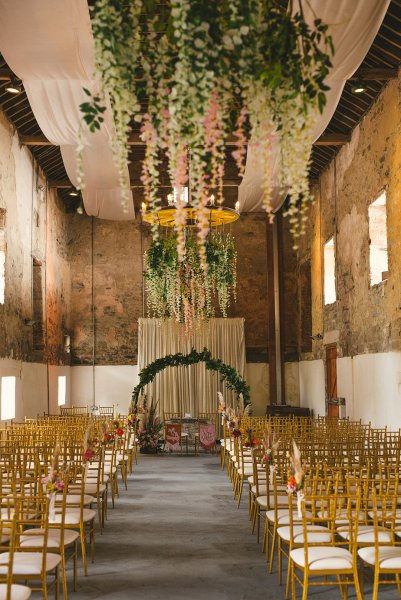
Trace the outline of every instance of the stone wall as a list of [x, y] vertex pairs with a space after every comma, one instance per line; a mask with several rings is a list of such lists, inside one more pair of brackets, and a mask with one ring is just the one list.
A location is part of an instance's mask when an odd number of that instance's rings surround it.
[[[146, 315], [143, 293], [143, 252], [149, 242], [149, 229], [147, 225], [141, 225], [140, 216], [133, 222], [117, 222], [92, 219], [85, 216], [76, 215], [71, 218], [69, 239], [72, 284], [71, 301], [72, 357], [74, 365], [88, 365], [92, 363], [94, 353], [96, 365], [135, 365], [137, 361], [138, 341], [137, 336], [138, 318]], [[242, 215], [231, 228], [237, 242], [238, 258], [238, 273], [237, 302], [231, 306], [229, 317], [245, 317], [247, 360], [254, 363], [267, 361], [267, 283], [266, 260], [266, 220], [263, 214]], [[94, 322], [92, 316], [92, 292], [95, 309]], [[92, 234], [93, 238], [93, 274], [92, 269]]]
[[[314, 340], [312, 351], [300, 353], [303, 360], [323, 357], [324, 342], [331, 338], [328, 332], [334, 332], [331, 339], [338, 340], [338, 351], [340, 356], [354, 356], [360, 354], [384, 352], [401, 350], [401, 240], [399, 233], [401, 212], [401, 108], [400, 79], [389, 82], [371, 109], [353, 133], [351, 142], [341, 149], [337, 156], [323, 173], [319, 183], [313, 190], [316, 201], [310, 210], [309, 229], [301, 244], [300, 263], [304, 265], [310, 260], [312, 297], [311, 307], [312, 335], [321, 339]], [[389, 274], [388, 279], [374, 286], [370, 284], [368, 207], [378, 196], [383, 189], [387, 192], [387, 219]], [[323, 245], [330, 237], [334, 237], [336, 262], [336, 282], [337, 302], [324, 306], [323, 283]], [[302, 301], [306, 310], [307, 296]]]
[[47, 358], [51, 364], [69, 363], [69, 356], [64, 351], [64, 337], [69, 328], [70, 272], [67, 250], [68, 234], [68, 218], [55, 193], [46, 189], [46, 181], [28, 149], [19, 145], [18, 137], [0, 111], [0, 209], [5, 210], [5, 223], [4, 232], [6, 251], [5, 274], [5, 303], [0, 305], [0, 357], [33, 362], [46, 362]]

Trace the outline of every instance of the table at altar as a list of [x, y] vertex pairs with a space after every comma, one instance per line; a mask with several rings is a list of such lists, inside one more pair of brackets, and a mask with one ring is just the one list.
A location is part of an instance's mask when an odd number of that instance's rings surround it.
[[214, 447], [216, 438], [216, 427], [214, 422], [210, 418], [204, 417], [198, 417], [187, 416], [180, 418], [172, 418], [165, 421], [166, 433], [168, 430], [168, 426], [180, 426], [180, 436], [184, 442], [187, 453], [189, 447], [195, 447], [195, 453], [200, 444], [200, 446], [208, 449]]

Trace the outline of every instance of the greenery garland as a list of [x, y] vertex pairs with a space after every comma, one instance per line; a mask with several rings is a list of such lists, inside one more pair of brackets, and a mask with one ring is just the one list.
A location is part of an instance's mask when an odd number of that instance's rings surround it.
[[220, 375], [220, 381], [225, 383], [227, 387], [235, 392], [238, 398], [242, 394], [245, 407], [250, 403], [250, 388], [244, 379], [236, 370], [219, 359], [214, 359], [208, 349], [204, 348], [200, 353], [194, 349], [187, 355], [180, 353], [170, 355], [157, 359], [142, 369], [139, 374], [139, 382], [132, 394], [132, 398], [133, 410], [137, 405], [138, 401], [144, 387], [153, 381], [156, 375], [161, 371], [168, 367], [187, 366], [201, 362], [205, 362], [206, 370], [217, 371]]
[[[327, 25], [317, 18], [310, 24], [305, 21], [302, 5], [305, 0], [289, 1], [288, 11], [282, 8], [280, 0], [173, 0], [161, 3], [157, 0], [97, 0], [91, 8], [92, 27], [95, 43], [96, 72], [100, 83], [100, 93], [82, 104], [83, 118], [93, 132], [101, 128], [104, 118], [103, 114], [109, 98], [114, 120], [115, 132], [113, 150], [118, 162], [122, 186], [128, 155], [128, 137], [133, 123], [140, 127], [146, 150], [142, 177], [149, 210], [156, 217], [160, 200], [159, 187], [165, 155], [172, 185], [179, 187], [188, 184], [188, 151], [191, 156], [190, 172], [192, 196], [191, 202], [201, 215], [198, 221], [198, 240], [201, 259], [205, 262], [205, 240], [208, 228], [206, 205], [211, 194], [218, 190], [218, 200], [222, 201], [222, 184], [228, 135], [233, 134], [238, 142], [234, 155], [241, 172], [245, 158], [245, 143], [251, 138], [263, 162], [263, 181], [264, 205], [272, 218], [271, 193], [277, 182], [272, 181], [271, 153], [277, 144], [280, 149], [280, 187], [290, 195], [287, 211], [295, 237], [304, 231], [309, 193], [308, 177], [313, 133], [318, 114], [325, 107], [327, 87], [325, 83], [334, 50]], [[184, 206], [177, 205], [181, 217], [176, 219], [178, 251], [183, 261]], [[153, 222], [153, 234], [157, 237], [157, 218]]]

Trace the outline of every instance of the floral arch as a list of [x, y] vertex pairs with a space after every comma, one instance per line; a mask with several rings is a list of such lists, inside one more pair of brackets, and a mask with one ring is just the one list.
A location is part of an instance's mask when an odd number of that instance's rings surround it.
[[215, 371], [219, 373], [221, 382], [224, 382], [228, 388], [234, 391], [238, 397], [242, 394], [245, 406], [250, 403], [250, 389], [243, 377], [232, 367], [218, 359], [214, 359], [208, 349], [204, 348], [201, 352], [197, 352], [194, 348], [189, 354], [184, 354], [180, 353], [167, 355], [154, 361], [141, 370], [139, 374], [139, 382], [132, 394], [132, 403], [135, 406], [144, 387], [153, 381], [156, 375], [161, 371], [168, 367], [187, 366], [201, 362], [204, 362], [207, 370]]

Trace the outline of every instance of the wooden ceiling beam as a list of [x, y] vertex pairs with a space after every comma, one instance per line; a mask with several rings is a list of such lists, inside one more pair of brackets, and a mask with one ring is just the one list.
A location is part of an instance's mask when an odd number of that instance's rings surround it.
[[319, 139], [314, 142], [314, 146], [336, 146], [343, 145], [351, 141], [351, 134], [333, 133], [328, 133], [323, 135]]
[[348, 79], [352, 81], [354, 80], [373, 81], [383, 81], [391, 79], [397, 78], [398, 74], [398, 68], [380, 68], [376, 67], [374, 68], [369, 68], [361, 69]]
[[[351, 138], [349, 134], [342, 134], [340, 133], [336, 134], [330, 133], [322, 136], [313, 144], [316, 146], [331, 146], [343, 145], [349, 142]], [[43, 135], [33, 135], [29, 136], [25, 135], [20, 135], [20, 140], [21, 144], [29, 146], [53, 146]], [[139, 138], [139, 134], [131, 134], [130, 145], [144, 146], [143, 142]]]
[[11, 69], [5, 68], [1, 68], [0, 71], [0, 81], [7, 81], [11, 80], [14, 76], [13, 71], [12, 73]]
[[[75, 186], [68, 180], [65, 179], [61, 180], [49, 180], [48, 184], [50, 188], [64, 189], [68, 189]], [[238, 187], [242, 180], [239, 179], [228, 179], [223, 181], [223, 187]], [[131, 182], [130, 189], [140, 189], [144, 188], [143, 184], [133, 181], [135, 182]], [[172, 188], [171, 184], [166, 184], [157, 186], [162, 189], [170, 189]]]

